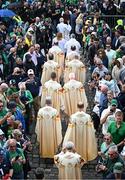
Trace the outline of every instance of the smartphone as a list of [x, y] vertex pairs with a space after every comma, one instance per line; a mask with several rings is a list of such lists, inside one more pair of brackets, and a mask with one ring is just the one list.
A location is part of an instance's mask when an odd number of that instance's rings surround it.
[[15, 161], [17, 161], [19, 157], [19, 156], [18, 154], [15, 158]]

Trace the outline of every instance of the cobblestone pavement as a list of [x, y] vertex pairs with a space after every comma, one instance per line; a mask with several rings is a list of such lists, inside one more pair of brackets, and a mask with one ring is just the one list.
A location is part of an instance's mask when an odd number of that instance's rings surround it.
[[[37, 138], [35, 132], [34, 133], [35, 126], [35, 122], [33, 122], [31, 129], [30, 129], [32, 134], [31, 139], [33, 146], [33, 150], [31, 154], [29, 154], [29, 158], [30, 164], [32, 168], [32, 170], [28, 173], [29, 179], [35, 179], [35, 177], [34, 172], [37, 167], [41, 167], [44, 169], [45, 175], [45, 179], [54, 179], [54, 180], [58, 179], [58, 170], [54, 163], [53, 165], [53, 160], [51, 159], [47, 159], [47, 160], [40, 158], [39, 153], [39, 145], [36, 139]], [[96, 173], [95, 171], [95, 167], [97, 163], [97, 160], [95, 160], [88, 163], [82, 167], [82, 172], [83, 178], [84, 180], [91, 179], [102, 179], [102, 177], [101, 175]], [[87, 110], [87, 114], [88, 112], [90, 114], [93, 107], [93, 103], [94, 94], [93, 92], [89, 90], [87, 81], [88, 82], [90, 78], [90, 73], [88, 67], [87, 70], [85, 87], [88, 100], [89, 105]], [[62, 116], [61, 121], [62, 119], [62, 132], [64, 136], [67, 126], [67, 124], [68, 118], [63, 112]], [[100, 141], [100, 139], [96, 139], [99, 141]]]

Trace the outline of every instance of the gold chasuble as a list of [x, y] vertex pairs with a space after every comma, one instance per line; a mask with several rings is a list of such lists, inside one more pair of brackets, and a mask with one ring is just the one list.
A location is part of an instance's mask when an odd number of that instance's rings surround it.
[[79, 102], [83, 102], [84, 104], [84, 110], [86, 113], [86, 109], [88, 105], [86, 96], [85, 91], [81, 82], [75, 80], [71, 80], [69, 81], [64, 85], [63, 90], [63, 95], [64, 103], [65, 111], [69, 116], [74, 113], [79, 109], [77, 109], [77, 105]]
[[59, 170], [59, 179], [79, 180], [82, 179], [81, 172], [81, 168], [83, 164], [84, 160], [82, 160], [80, 155], [76, 153], [68, 151], [64, 152], [66, 153], [62, 152], [59, 154], [54, 156], [55, 163], [57, 166]]
[[76, 150], [86, 162], [95, 159], [97, 156], [97, 143], [95, 135], [95, 131], [91, 119], [90, 115], [89, 115], [82, 111], [81, 112], [79, 111], [72, 115], [71, 116], [70, 122], [67, 129], [64, 139], [63, 143], [64, 145], [67, 141], [71, 141], [75, 144]]
[[50, 96], [52, 101], [52, 108], [53, 106], [56, 110], [57, 109], [58, 112], [60, 112], [61, 107], [65, 106], [64, 105], [62, 95], [62, 89], [60, 84], [55, 81], [51, 80], [47, 81], [44, 85], [42, 89], [41, 105], [42, 108], [43, 106], [44, 108], [45, 104], [46, 97]]
[[42, 85], [46, 84], [45, 83], [45, 82], [49, 81], [51, 77], [51, 73], [54, 72], [56, 73], [58, 82], [59, 82], [60, 77], [61, 73], [61, 69], [57, 62], [56, 62], [52, 60], [48, 60], [48, 61], [44, 63], [43, 68], [43, 70], [41, 80]]
[[80, 60], [75, 59], [69, 62], [66, 62], [66, 64], [64, 74], [64, 82], [67, 83], [65, 82], [69, 81], [69, 75], [70, 73], [74, 73], [75, 74], [75, 78], [76, 80], [81, 82], [84, 83], [85, 83], [86, 77], [86, 69], [84, 65]]
[[40, 156], [43, 158], [53, 158], [53, 157], [56, 152], [58, 145], [61, 143], [62, 139], [62, 135], [61, 131], [62, 131], [60, 118], [59, 117], [56, 109], [55, 109], [50, 106], [46, 106], [42, 108], [41, 108], [38, 113], [37, 121], [35, 131], [37, 135], [37, 139], [40, 145]]

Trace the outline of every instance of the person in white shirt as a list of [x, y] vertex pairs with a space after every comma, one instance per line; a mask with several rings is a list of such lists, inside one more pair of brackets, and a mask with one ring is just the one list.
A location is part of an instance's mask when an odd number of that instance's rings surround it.
[[105, 52], [107, 56], [109, 61], [107, 62], [109, 62], [108, 67], [111, 68], [111, 66], [112, 66], [114, 61], [116, 57], [116, 51], [112, 49], [111, 50], [111, 45], [110, 44], [106, 44], [106, 48]]
[[71, 46], [73, 45], [76, 46], [76, 52], [78, 52], [78, 54], [81, 47], [80, 43], [75, 39], [75, 34], [71, 34], [71, 36], [70, 40], [67, 41], [65, 45], [65, 49], [68, 54], [71, 50]]
[[64, 23], [64, 19], [62, 18], [61, 17], [59, 21], [61, 22], [57, 24], [57, 32], [61, 32], [64, 38], [64, 39], [68, 40], [69, 39], [69, 35], [71, 31], [71, 28], [72, 30], [70, 23], [69, 25], [69, 21], [68, 24], [66, 24]]
[[103, 65], [103, 63], [100, 58], [96, 58], [96, 62], [95, 62], [97, 67], [94, 68], [92, 75], [95, 73], [95, 72], [100, 74], [100, 78], [104, 77], [105, 73], [108, 73], [108, 69]]
[[30, 54], [31, 56], [31, 58], [35, 66], [37, 66], [38, 63], [37, 58], [35, 51], [35, 50], [34, 46], [31, 46], [28, 51], [28, 52], [24, 54], [23, 59], [23, 63], [25, 63], [26, 59], [25, 58], [27, 54]]
[[111, 105], [107, 107], [109, 108], [105, 109], [104, 109], [101, 115], [100, 122], [102, 125], [102, 131], [103, 135], [106, 134], [109, 126], [114, 120], [115, 122], [115, 113], [120, 110], [117, 108], [118, 104], [116, 99], [112, 99], [111, 101]]

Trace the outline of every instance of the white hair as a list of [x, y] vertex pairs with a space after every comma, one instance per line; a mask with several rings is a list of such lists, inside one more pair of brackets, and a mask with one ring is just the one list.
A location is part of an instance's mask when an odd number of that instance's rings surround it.
[[75, 79], [75, 73], [70, 73], [69, 75], [69, 79]]
[[69, 149], [73, 149], [75, 147], [73, 142], [71, 141], [69, 141], [64, 144], [64, 148]]
[[118, 152], [118, 149], [116, 145], [112, 146], [111, 146], [108, 151], [108, 152], [113, 151], [114, 152]]
[[19, 89], [24, 88], [26, 88], [26, 86], [25, 82], [19, 82], [18, 85]]

